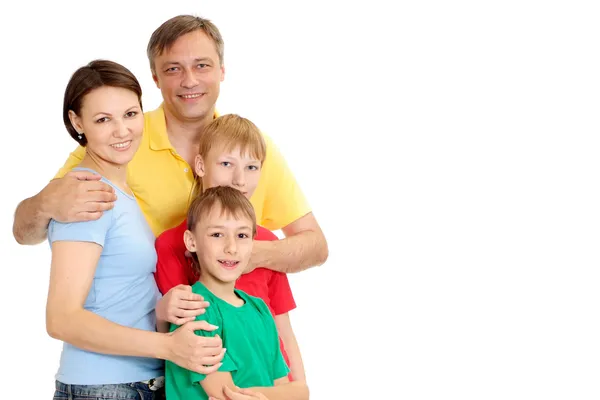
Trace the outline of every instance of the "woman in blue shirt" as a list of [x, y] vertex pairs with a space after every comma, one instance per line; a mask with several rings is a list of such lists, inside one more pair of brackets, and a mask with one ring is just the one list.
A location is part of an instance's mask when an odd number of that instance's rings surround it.
[[[182, 334], [158, 333], [167, 331], [168, 322], [156, 319], [155, 308], [161, 297], [154, 279], [156, 260], [154, 237], [127, 183], [127, 166], [141, 143], [144, 124], [140, 86], [134, 75], [124, 67], [111, 61], [97, 60], [77, 70], [70, 79], [65, 92], [63, 118], [69, 134], [81, 145], [86, 146], [86, 155], [76, 170], [92, 171], [102, 176], [98, 185], [111, 185], [117, 198], [112, 208], [99, 214], [98, 218], [86, 222], [66, 223], [51, 220], [48, 230], [48, 238], [52, 251], [51, 271], [47, 307], [47, 330], [52, 337], [65, 342], [56, 379], [55, 399], [76, 399], [81, 398], [108, 399], [123, 398], [144, 400], [164, 398], [163, 379], [165, 359], [204, 373], [218, 369], [220, 357], [202, 358], [199, 348], [207, 345], [193, 331], [210, 327], [192, 322], [185, 324]], [[189, 300], [201, 301], [200, 297]]]

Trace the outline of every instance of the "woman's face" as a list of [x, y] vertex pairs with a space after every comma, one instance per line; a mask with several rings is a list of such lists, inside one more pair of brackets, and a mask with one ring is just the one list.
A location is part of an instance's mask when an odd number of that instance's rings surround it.
[[139, 146], [143, 131], [144, 119], [140, 104], [136, 93], [130, 90], [117, 87], [103, 86], [92, 91], [84, 97], [79, 116], [70, 110], [69, 114], [70, 120], [77, 131], [85, 136], [87, 140], [86, 150], [89, 154], [113, 165], [125, 165], [132, 159]]

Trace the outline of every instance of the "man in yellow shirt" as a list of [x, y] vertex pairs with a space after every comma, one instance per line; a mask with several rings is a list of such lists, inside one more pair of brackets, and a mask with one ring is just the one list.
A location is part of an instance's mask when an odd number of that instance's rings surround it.
[[[128, 168], [128, 181], [155, 235], [175, 226], [183, 220], [191, 198], [194, 179], [192, 164], [198, 150], [198, 136], [204, 127], [216, 116], [215, 105], [219, 94], [220, 82], [224, 80], [223, 40], [216, 26], [208, 20], [188, 15], [181, 15], [166, 21], [152, 35], [147, 50], [154, 81], [161, 91], [164, 101], [158, 109], [145, 113], [145, 124], [143, 140], [137, 153]], [[286, 237], [279, 241], [255, 241], [249, 271], [258, 265], [283, 272], [296, 272], [323, 263], [328, 255], [326, 240], [304, 196], [281, 154], [270, 139], [266, 135], [267, 155], [258, 186], [251, 200], [256, 212], [257, 223], [271, 230], [281, 229]], [[13, 234], [20, 244], [36, 244], [45, 240], [47, 226], [51, 218], [65, 223], [99, 218], [102, 212], [111, 208], [116, 197], [111, 188], [99, 181], [99, 177], [85, 172], [69, 172], [83, 157], [86, 148], [78, 147], [71, 155], [54, 179], [40, 193], [20, 203], [15, 214]]]

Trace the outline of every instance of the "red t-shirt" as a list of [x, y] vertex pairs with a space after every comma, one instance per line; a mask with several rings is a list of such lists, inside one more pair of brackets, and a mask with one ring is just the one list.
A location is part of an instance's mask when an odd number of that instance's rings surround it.
[[[161, 293], [165, 294], [172, 288], [180, 284], [191, 285], [195, 284], [199, 278], [192, 267], [192, 259], [185, 256], [186, 249], [183, 238], [187, 227], [187, 220], [184, 220], [180, 225], [164, 232], [157, 238], [155, 244], [158, 260], [155, 275], [156, 282]], [[264, 268], [257, 268], [251, 272], [241, 275], [236, 282], [235, 287], [253, 296], [261, 298], [266, 304], [274, 316], [288, 312], [296, 307], [287, 276], [283, 273]], [[277, 236], [265, 228], [257, 225], [257, 233], [254, 240], [278, 240]], [[289, 367], [289, 360], [284, 348], [283, 343], [280, 338], [280, 346], [285, 360]]]

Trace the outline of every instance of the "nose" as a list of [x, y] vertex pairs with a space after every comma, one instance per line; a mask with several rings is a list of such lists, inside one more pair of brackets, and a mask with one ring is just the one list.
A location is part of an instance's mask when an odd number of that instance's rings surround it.
[[232, 186], [241, 188], [245, 186], [245, 173], [243, 169], [241, 168], [236, 168], [233, 174], [232, 182]]
[[181, 81], [181, 86], [187, 89], [191, 89], [197, 86], [199, 82], [195, 75], [192, 71], [188, 69], [189, 70], [185, 70], [184, 76], [182, 82]]
[[114, 129], [113, 135], [118, 138], [123, 138], [128, 136], [131, 132], [131, 130], [123, 119], [118, 119], [116, 122], [115, 131]]
[[224, 251], [228, 254], [235, 255], [237, 251], [237, 244], [234, 235], [227, 235], [226, 241], [225, 243], [225, 247]]

